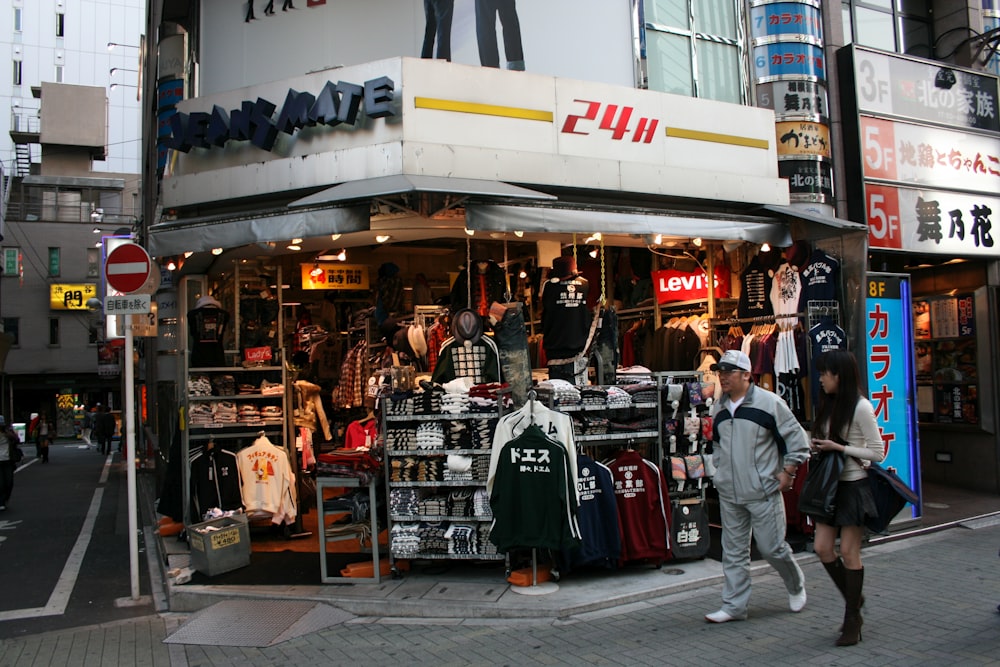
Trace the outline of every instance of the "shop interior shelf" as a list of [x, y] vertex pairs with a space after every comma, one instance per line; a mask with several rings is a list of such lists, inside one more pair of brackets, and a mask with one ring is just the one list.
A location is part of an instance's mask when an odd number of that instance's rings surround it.
[[440, 481], [404, 481], [390, 480], [391, 486], [399, 487], [485, 487], [485, 481], [481, 480], [462, 480]]
[[386, 414], [384, 419], [388, 422], [423, 421], [454, 421], [472, 419], [497, 419], [496, 412], [485, 412], [457, 413], [453, 414], [442, 412], [433, 414], [398, 415]]
[[394, 558], [398, 560], [505, 560], [505, 554], [454, 554], [432, 553], [420, 553], [414, 554], [393, 552]]
[[392, 521], [405, 522], [410, 522], [425, 521], [434, 522], [439, 521], [462, 522], [472, 523], [475, 522], [487, 522], [492, 521], [493, 516], [483, 517], [455, 516], [445, 515], [403, 515], [391, 514]]
[[391, 450], [386, 450], [389, 456], [411, 456], [415, 455], [424, 456], [465, 455], [491, 455], [491, 449], [393, 449]]
[[659, 435], [657, 431], [636, 431], [632, 432], [618, 432], [602, 434], [575, 434], [574, 438], [576, 442], [611, 441], [616, 441], [651, 438], [655, 438]]

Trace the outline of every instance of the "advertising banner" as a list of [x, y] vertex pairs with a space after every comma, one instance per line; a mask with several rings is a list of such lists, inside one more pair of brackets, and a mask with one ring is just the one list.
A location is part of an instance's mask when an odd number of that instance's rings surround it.
[[767, 81], [777, 77], [788, 77], [792, 76], [813, 77], [826, 80], [825, 59], [822, 50], [819, 46], [797, 42], [783, 42], [752, 47], [755, 75], [758, 81]]
[[[885, 446], [886, 456], [881, 466], [895, 469], [897, 474], [920, 495], [919, 441], [918, 437], [915, 392], [914, 355], [912, 346], [910, 280], [909, 275], [869, 273], [866, 303], [865, 346], [868, 392]], [[919, 517], [919, 512], [915, 506], [908, 512], [905, 508], [900, 516]]]
[[338, 263], [318, 263], [301, 265], [301, 273], [302, 289], [307, 290], [369, 290], [368, 266], [364, 265], [356, 265]]
[[821, 12], [817, 6], [800, 2], [778, 2], [750, 7], [751, 35], [755, 40], [770, 37], [791, 35], [813, 39], [817, 45], [822, 45], [823, 36]]
[[50, 310], [88, 310], [87, 301], [97, 296], [97, 284], [51, 284], [50, 289]]

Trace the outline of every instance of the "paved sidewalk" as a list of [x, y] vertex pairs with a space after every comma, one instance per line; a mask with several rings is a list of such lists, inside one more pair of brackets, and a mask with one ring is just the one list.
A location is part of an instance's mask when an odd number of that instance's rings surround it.
[[834, 647], [843, 603], [813, 555], [801, 557], [810, 599], [805, 611], [794, 615], [787, 610], [787, 597], [777, 576], [769, 571], [755, 575], [750, 620], [720, 625], [705, 624], [702, 615], [719, 607], [719, 581], [618, 607], [561, 618], [435, 619], [430, 605], [425, 618], [359, 617], [343, 614], [343, 622], [268, 647], [166, 644], [162, 641], [180, 628], [199, 623], [199, 615], [165, 614], [8, 640], [0, 648], [0, 667], [27, 665], [236, 665], [317, 664], [390, 665], [407, 664], [464, 665], [472, 663], [495, 665], [768, 665], [1000, 665], [1000, 558], [1000, 516], [969, 521], [947, 530], [872, 546], [865, 550], [866, 594], [864, 641], [856, 647]]

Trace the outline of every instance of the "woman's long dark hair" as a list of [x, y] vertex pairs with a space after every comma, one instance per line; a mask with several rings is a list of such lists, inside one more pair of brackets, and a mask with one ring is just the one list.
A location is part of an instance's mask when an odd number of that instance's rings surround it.
[[820, 389], [819, 406], [813, 426], [814, 437], [830, 439], [842, 444], [848, 444], [843, 441], [841, 434], [845, 433], [853, 419], [856, 407], [861, 394], [858, 364], [853, 354], [844, 350], [831, 350], [821, 354], [815, 361], [816, 371], [821, 374], [827, 371], [838, 377], [838, 388], [836, 394], [828, 394]]

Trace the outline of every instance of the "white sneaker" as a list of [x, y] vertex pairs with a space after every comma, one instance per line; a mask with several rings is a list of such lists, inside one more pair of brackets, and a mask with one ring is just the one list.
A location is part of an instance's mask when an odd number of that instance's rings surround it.
[[807, 600], [807, 595], [805, 586], [804, 585], [799, 593], [789, 594], [789, 607], [792, 612], [800, 612], [805, 607]]
[[733, 621], [745, 620], [745, 617], [740, 617], [734, 616], [723, 610], [719, 610], [704, 616], [705, 620], [711, 623], [723, 623]]

